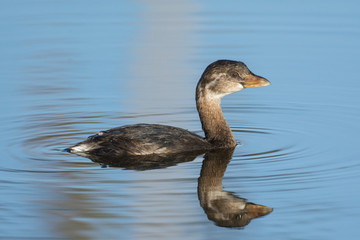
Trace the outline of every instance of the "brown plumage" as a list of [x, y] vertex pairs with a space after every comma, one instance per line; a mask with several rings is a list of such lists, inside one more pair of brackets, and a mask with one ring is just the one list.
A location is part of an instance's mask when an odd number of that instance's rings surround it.
[[236, 145], [236, 141], [229, 126], [226, 121], [222, 113], [221, 106], [221, 98], [227, 95], [241, 90], [248, 87], [268, 86], [271, 82], [252, 73], [244, 63], [235, 61], [225, 60], [218, 60], [207, 67], [201, 77], [196, 88], [196, 104], [199, 114], [203, 130], [205, 134], [205, 138], [183, 129], [170, 126], [154, 124], [143, 124], [129, 125], [100, 132], [79, 143], [74, 146], [67, 149], [69, 152], [84, 156], [89, 156], [93, 155], [102, 156], [136, 156], [170, 154], [185, 152], [205, 152], [212, 149], [232, 148]]

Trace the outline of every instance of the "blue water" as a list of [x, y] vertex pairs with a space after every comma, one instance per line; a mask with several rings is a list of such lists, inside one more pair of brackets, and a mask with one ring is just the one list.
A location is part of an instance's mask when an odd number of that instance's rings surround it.
[[[360, 182], [359, 140], [360, 104], [360, 78], [357, 72], [360, 60], [360, 4], [356, 1], [174, 1], [168, 3], [163, 1], [0, 1], [0, 112], [0, 151], [0, 239], [270, 239], [357, 239], [359, 235], [360, 195], [357, 190]], [[226, 228], [218, 226], [208, 218], [199, 201], [197, 187], [204, 156], [166, 168], [141, 171], [102, 166], [87, 159], [61, 151], [99, 131], [122, 125], [142, 122], [168, 124], [202, 133], [194, 102], [194, 88], [205, 66], [218, 59], [243, 60], [253, 72], [270, 80], [273, 84], [269, 87], [248, 89], [224, 98], [222, 105], [225, 116], [239, 143], [227, 168], [222, 181], [225, 190], [237, 196], [274, 209], [269, 215], [255, 219], [243, 228]]]

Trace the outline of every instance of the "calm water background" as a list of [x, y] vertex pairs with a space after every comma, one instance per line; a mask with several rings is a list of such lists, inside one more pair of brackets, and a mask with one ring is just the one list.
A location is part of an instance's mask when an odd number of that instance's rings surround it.
[[[360, 76], [358, 72], [360, 60], [360, 3], [356, 1], [170, 1], [53, 1], [31, 0], [25, 1], [0, 0], [0, 112], [0, 151], [0, 239], [291, 239], [357, 239], [360, 233], [360, 192], [359, 126], [360, 118]], [[169, 124], [202, 133], [194, 102], [194, 89], [203, 69], [211, 62], [218, 59], [244, 60], [253, 72], [269, 79], [273, 84], [265, 88], [248, 89], [225, 98], [222, 105], [227, 119], [241, 145], [237, 147], [223, 179], [224, 189], [253, 202], [275, 208], [274, 212], [262, 218], [255, 219], [243, 229], [231, 229], [218, 227], [206, 217], [197, 197], [197, 182], [204, 157], [199, 156], [194, 161], [163, 169], [144, 171], [125, 170], [118, 168], [103, 168], [87, 159], [60, 151], [98, 131], [126, 124], [143, 122]]]

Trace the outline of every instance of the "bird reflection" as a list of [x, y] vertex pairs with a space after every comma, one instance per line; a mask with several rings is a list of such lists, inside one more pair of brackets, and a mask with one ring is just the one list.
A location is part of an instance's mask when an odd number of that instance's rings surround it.
[[[245, 198], [239, 197], [230, 192], [223, 190], [222, 180], [228, 164], [232, 157], [234, 149], [226, 149], [222, 150], [218, 150], [205, 153], [200, 175], [198, 179], [198, 196], [201, 206], [204, 210], [209, 220], [213, 221], [217, 226], [233, 228], [234, 227], [243, 227], [249, 224], [252, 219], [266, 215], [272, 212], [272, 208], [248, 202]], [[168, 155], [140, 156], [130, 156], [126, 158], [106, 158], [94, 155], [86, 156], [93, 161], [99, 163], [104, 167], [120, 167], [126, 169], [137, 170], [141, 171], [155, 169], [164, 168], [176, 165], [183, 162], [188, 162], [193, 160], [199, 155], [204, 152], [193, 152], [189, 153]]]
[[180, 163], [187, 162], [194, 160], [199, 155], [205, 152], [189, 152], [185, 153], [156, 155], [138, 156], [116, 157], [108, 157], [93, 155], [87, 155], [86, 157], [95, 162], [100, 164], [104, 167], [119, 167], [124, 169], [141, 171], [148, 170], [165, 168], [176, 165]]
[[210, 152], [205, 155], [199, 179], [198, 180], [198, 196], [202, 207], [207, 215], [208, 219], [215, 222], [216, 225], [223, 227], [243, 227], [249, 224], [252, 219], [266, 215], [272, 212], [273, 209], [268, 207], [248, 202], [246, 199], [236, 196], [233, 193], [223, 190], [222, 180], [228, 164], [232, 157], [234, 149], [227, 149], [214, 152]]

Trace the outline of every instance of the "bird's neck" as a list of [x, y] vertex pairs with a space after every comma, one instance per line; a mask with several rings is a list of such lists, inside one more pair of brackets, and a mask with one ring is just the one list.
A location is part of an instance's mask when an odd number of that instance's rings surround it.
[[205, 134], [206, 140], [212, 144], [217, 147], [223, 148], [227, 148], [236, 146], [236, 141], [232, 132], [230, 128], [223, 115], [221, 107], [221, 98], [217, 98], [212, 96], [205, 91], [201, 91], [200, 89], [197, 89], [196, 96], [196, 100], [197, 108], [201, 122], [203, 130]]

